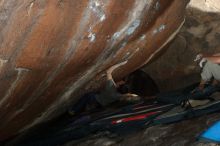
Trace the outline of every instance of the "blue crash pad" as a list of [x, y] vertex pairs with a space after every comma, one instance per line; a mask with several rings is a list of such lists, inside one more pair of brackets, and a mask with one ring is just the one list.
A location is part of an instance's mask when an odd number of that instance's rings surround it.
[[202, 134], [200, 137], [200, 140], [204, 140], [210, 142], [212, 142], [220, 144], [220, 121], [217, 122], [209, 128], [203, 133]]

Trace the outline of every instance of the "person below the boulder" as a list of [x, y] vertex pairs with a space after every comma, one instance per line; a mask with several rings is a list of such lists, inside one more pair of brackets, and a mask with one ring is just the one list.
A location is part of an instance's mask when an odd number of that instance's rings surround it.
[[195, 60], [194, 61], [198, 63], [202, 70], [201, 73], [201, 80], [199, 85], [197, 89], [198, 90], [202, 91], [205, 90], [205, 86], [206, 84], [210, 84], [209, 88], [213, 88], [211, 89], [216, 90], [218, 89], [220, 84], [219, 85], [220, 77], [220, 65], [214, 62], [209, 60], [201, 54], [198, 54]]
[[83, 112], [88, 110], [90, 111], [99, 109], [104, 108], [110, 105], [115, 102], [120, 101], [139, 101], [140, 99], [140, 97], [138, 95], [129, 93], [123, 94], [119, 93], [117, 90], [117, 89], [120, 85], [121, 84], [116, 84], [112, 76], [112, 72], [117, 68], [127, 63], [127, 61], [120, 63], [115, 65], [111, 67], [107, 70], [107, 81], [105, 85], [104, 89], [99, 92], [85, 94], [84, 96], [80, 98], [78, 102], [69, 110], [69, 114], [71, 115], [75, 115]]
[[220, 90], [220, 82], [219, 84], [220, 78], [220, 65], [210, 61], [201, 54], [198, 54], [195, 59], [194, 61], [200, 66], [201, 70], [201, 80], [199, 84], [195, 84], [186, 88], [168, 92], [157, 94], [156, 98], [158, 102], [169, 103], [180, 105], [186, 107], [190, 106], [194, 107], [195, 106], [207, 104], [211, 100], [215, 100], [209, 97], [216, 92]]
[[[198, 103], [198, 102], [205, 103], [204, 99], [205, 100], [208, 102], [207, 98], [208, 99], [210, 100], [212, 98], [209, 98], [212, 94], [220, 90], [220, 66], [217, 62], [216, 56], [220, 54], [216, 54], [211, 56], [210, 57], [211, 60], [207, 59], [210, 58], [207, 56], [207, 58], [203, 55], [202, 54], [198, 54], [195, 59], [194, 61], [198, 63], [201, 68], [201, 80], [197, 88], [192, 91], [192, 96], [189, 98], [191, 98], [189, 101], [191, 104]], [[197, 101], [199, 100], [204, 100], [202, 101]], [[219, 57], [220, 59], [220, 56]]]

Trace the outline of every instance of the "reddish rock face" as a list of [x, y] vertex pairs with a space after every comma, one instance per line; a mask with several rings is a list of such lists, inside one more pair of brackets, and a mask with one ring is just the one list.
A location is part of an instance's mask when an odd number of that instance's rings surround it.
[[101, 86], [101, 82], [104, 81], [103, 74], [107, 68], [117, 63], [128, 60], [127, 64], [114, 72], [115, 78], [119, 79], [129, 73], [149, 62], [154, 55], [162, 49], [175, 35], [184, 22], [184, 12], [188, 0], [125, 0], [94, 0], [0, 0], [0, 106], [0, 140], [4, 140], [25, 130], [36, 124], [52, 118], [60, 113], [67, 108], [70, 102], [89, 90], [97, 89]]

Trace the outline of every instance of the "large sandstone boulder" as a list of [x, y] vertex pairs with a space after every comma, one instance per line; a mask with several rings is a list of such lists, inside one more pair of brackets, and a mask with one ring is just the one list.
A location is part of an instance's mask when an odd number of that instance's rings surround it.
[[101, 87], [102, 83], [105, 79], [105, 70], [115, 64], [127, 60], [127, 64], [122, 67], [114, 73], [116, 80], [120, 78], [149, 62], [165, 45], [175, 37], [184, 22], [185, 7], [189, 0], [125, 0], [94, 0], [0, 0], [0, 106], [0, 140], [2, 140], [19, 133], [39, 123], [52, 118], [60, 114], [68, 107], [70, 103], [78, 98], [81, 94]]

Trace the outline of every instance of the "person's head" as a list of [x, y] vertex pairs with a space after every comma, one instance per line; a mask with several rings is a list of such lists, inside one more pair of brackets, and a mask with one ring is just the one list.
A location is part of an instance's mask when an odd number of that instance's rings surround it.
[[200, 68], [203, 68], [207, 60], [204, 58], [203, 59], [203, 55], [200, 53], [201, 54], [197, 54], [194, 60], [194, 62], [196, 62], [197, 66], [198, 64]]
[[203, 57], [204, 56], [200, 53], [198, 54], [197, 54], [194, 60], [194, 62], [195, 62], [199, 63]]

